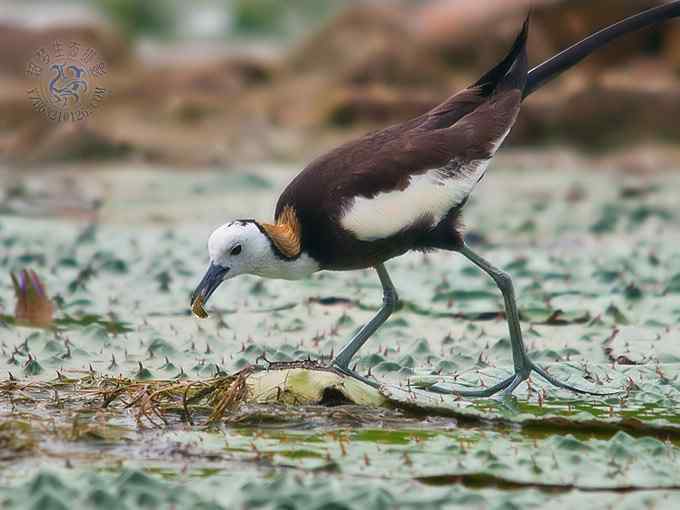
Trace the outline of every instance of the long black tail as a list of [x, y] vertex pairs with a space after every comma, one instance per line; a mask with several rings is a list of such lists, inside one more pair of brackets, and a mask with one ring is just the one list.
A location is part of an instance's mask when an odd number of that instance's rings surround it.
[[680, 16], [680, 0], [676, 0], [666, 4], [644, 11], [603, 29], [578, 42], [546, 61], [532, 69], [529, 73], [526, 87], [524, 89], [524, 98], [584, 59], [596, 50], [622, 35]]

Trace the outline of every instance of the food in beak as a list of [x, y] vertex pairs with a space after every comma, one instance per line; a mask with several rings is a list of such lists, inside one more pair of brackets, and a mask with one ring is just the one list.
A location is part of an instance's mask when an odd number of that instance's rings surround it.
[[204, 319], [208, 317], [208, 315], [204, 307], [204, 301], [203, 296], [199, 294], [194, 300], [191, 307], [192, 312], [195, 316], [199, 318]]
[[208, 314], [205, 310], [204, 305], [210, 297], [222, 282], [230, 269], [211, 263], [203, 278], [194, 291], [191, 298], [191, 310], [198, 318], [207, 318]]

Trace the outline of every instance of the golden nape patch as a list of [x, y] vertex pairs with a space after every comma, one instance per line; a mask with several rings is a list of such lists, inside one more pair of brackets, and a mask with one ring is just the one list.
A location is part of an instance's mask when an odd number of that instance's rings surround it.
[[208, 317], [208, 315], [204, 308], [203, 303], [204, 305], [203, 297], [199, 295], [193, 302], [191, 309], [193, 314], [198, 317], [204, 319]]
[[278, 217], [276, 224], [272, 224], [264, 223], [260, 225], [277, 248], [287, 257], [295, 257], [300, 254], [301, 248], [301, 229], [299, 221], [293, 208], [287, 205]]

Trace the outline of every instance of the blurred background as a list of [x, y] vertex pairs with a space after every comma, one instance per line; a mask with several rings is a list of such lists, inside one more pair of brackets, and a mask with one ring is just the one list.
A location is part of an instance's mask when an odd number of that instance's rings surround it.
[[[0, 0], [0, 507], [7, 508], [399, 508], [679, 508], [678, 415], [680, 403], [680, 225], [678, 209], [680, 166], [680, 19], [620, 38], [529, 98], [509, 138], [465, 208], [467, 241], [514, 278], [528, 350], [555, 376], [581, 387], [626, 388], [625, 395], [598, 402], [542, 387], [538, 379], [517, 389], [524, 430], [504, 406], [483, 399], [471, 410], [491, 418], [480, 427], [468, 419], [423, 417], [394, 410], [301, 412], [255, 406], [234, 410], [221, 427], [187, 426], [186, 391], [182, 415], [167, 414], [159, 434], [148, 407], [157, 392], [133, 400], [146, 408], [148, 424], [97, 377], [123, 377], [130, 381], [203, 379], [258, 363], [330, 357], [382, 304], [375, 271], [322, 272], [300, 283], [241, 276], [225, 284], [209, 303], [210, 320], [200, 321], [190, 316], [189, 297], [208, 265], [206, 241], [214, 228], [233, 218], [271, 219], [279, 191], [312, 157], [365, 132], [420, 114], [474, 81], [506, 53], [532, 3], [530, 61], [534, 66], [598, 29], [660, 3], [651, 0]], [[494, 284], [462, 258], [439, 252], [408, 254], [387, 263], [404, 306], [357, 356], [358, 370], [396, 384], [417, 375], [452, 377], [470, 386], [491, 385], [512, 367], [502, 299]], [[93, 93], [93, 83], [109, 91], [85, 120], [57, 122], [34, 110], [36, 96], [67, 98]], [[107, 71], [84, 89], [74, 62], [49, 60], [41, 49], [66, 52], [72, 40], [97, 51]]]
[[[536, 5], [530, 40], [530, 60], [535, 65], [599, 28], [661, 2], [657, 0], [535, 0], [376, 0], [193, 0], [1, 0], [0, 11], [0, 151], [5, 177], [12, 170], [107, 160], [144, 162], [188, 169], [203, 167], [236, 168], [244, 164], [277, 161], [300, 163], [353, 136], [422, 113], [479, 76], [506, 52], [530, 4]], [[677, 143], [680, 138], [680, 23], [667, 23], [657, 28], [634, 33], [601, 51], [528, 100], [507, 144], [521, 165], [529, 154], [541, 155], [541, 168], [568, 157], [588, 158], [593, 163], [635, 172], [666, 168], [680, 161]], [[56, 39], [77, 40], [97, 48], [108, 68], [102, 81], [112, 93], [89, 119], [77, 122], [50, 122], [34, 111], [25, 91], [31, 87], [25, 66], [37, 48]]]

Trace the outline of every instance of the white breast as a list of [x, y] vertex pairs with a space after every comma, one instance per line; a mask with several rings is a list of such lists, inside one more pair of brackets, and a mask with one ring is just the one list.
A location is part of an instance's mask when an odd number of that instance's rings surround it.
[[355, 234], [358, 239], [368, 241], [389, 237], [408, 227], [424, 217], [432, 216], [434, 226], [441, 221], [452, 208], [461, 204], [467, 197], [484, 174], [490, 160], [475, 160], [463, 167], [459, 167], [452, 173], [450, 169], [432, 169], [423, 174], [412, 176], [406, 189], [380, 193], [372, 198], [356, 197], [344, 213], [340, 221], [342, 226]]
[[292, 260], [285, 260], [274, 256], [268, 257], [268, 260], [258, 266], [252, 273], [262, 277], [274, 279], [297, 280], [306, 278], [320, 270], [320, 264], [303, 252], [300, 256]]

